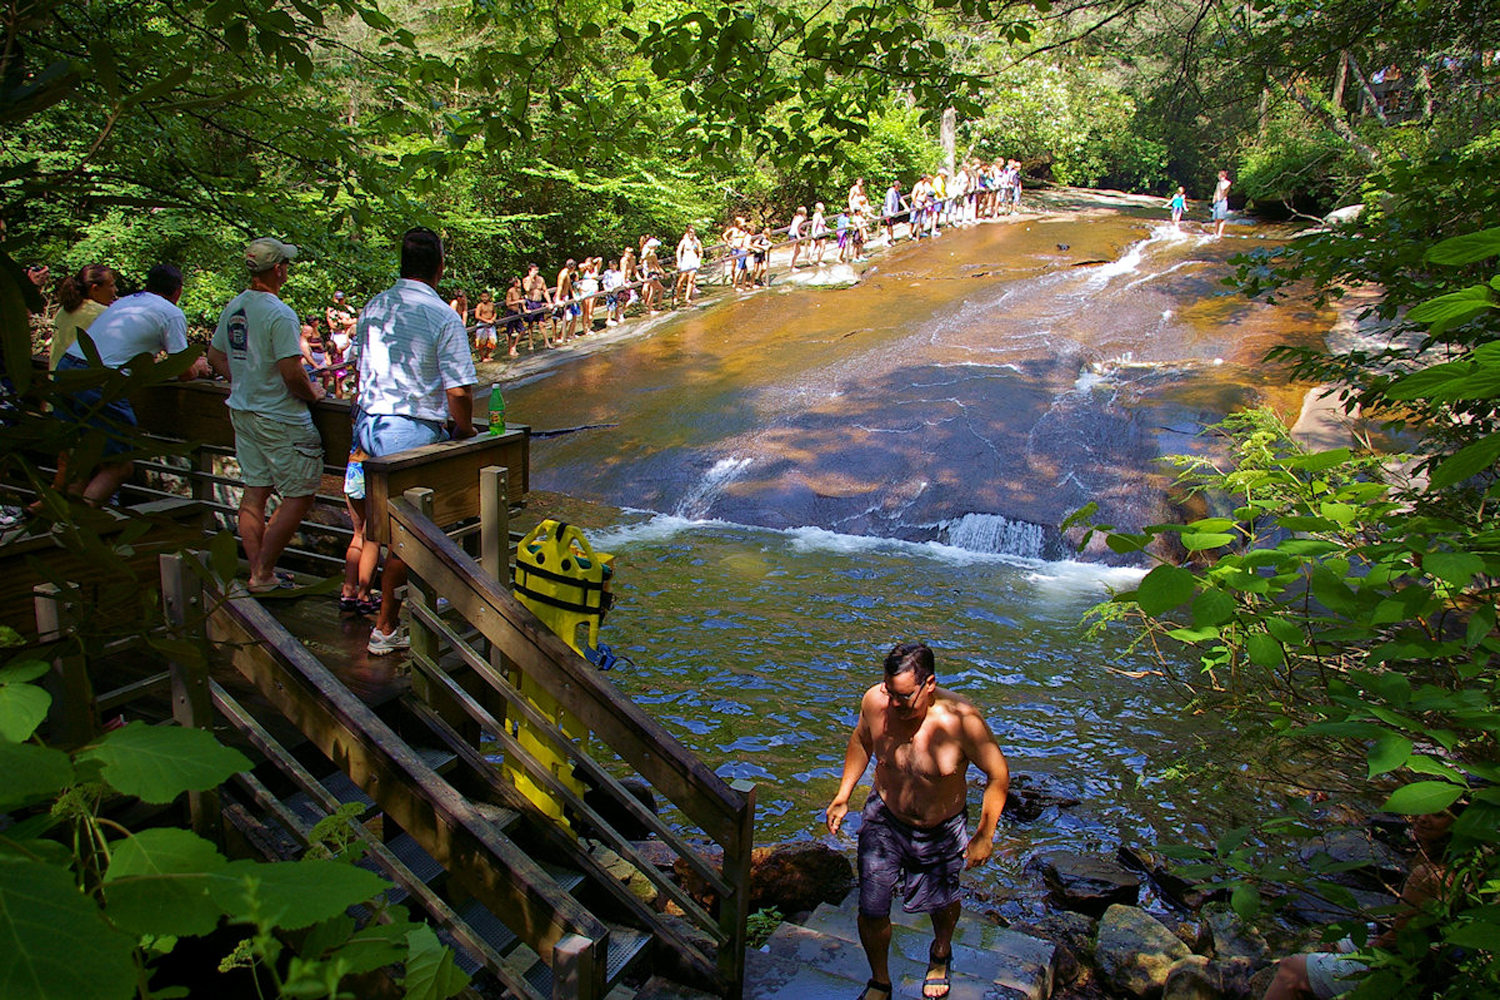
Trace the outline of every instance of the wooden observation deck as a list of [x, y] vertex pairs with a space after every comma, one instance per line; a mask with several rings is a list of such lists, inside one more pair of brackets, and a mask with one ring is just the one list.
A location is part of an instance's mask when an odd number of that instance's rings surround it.
[[[222, 384], [198, 382], [152, 387], [134, 399], [142, 430], [162, 441], [163, 458], [137, 462], [136, 480], [123, 494], [138, 505], [90, 530], [128, 556], [114, 561], [139, 581], [133, 601], [96, 581], [86, 552], [53, 533], [0, 543], [0, 619], [46, 649], [54, 664], [53, 742], [78, 745], [112, 712], [212, 729], [256, 762], [227, 785], [182, 803], [194, 828], [232, 853], [296, 857], [317, 821], [346, 808], [369, 851], [361, 864], [382, 871], [394, 883], [386, 896], [421, 911], [458, 953], [460, 965], [525, 1000], [618, 996], [621, 977], [634, 962], [735, 1000], [743, 990], [754, 789], [722, 780], [511, 595], [511, 511], [525, 501], [529, 474], [529, 428], [421, 448], [365, 463], [367, 491], [380, 509], [366, 533], [391, 545], [409, 566], [410, 654], [371, 658], [364, 649], [370, 623], [340, 612], [333, 592], [259, 600], [233, 580], [238, 555], [228, 547], [238, 489]], [[351, 432], [348, 402], [326, 400], [313, 408], [329, 462], [317, 503], [284, 560], [308, 581], [340, 574], [350, 530], [341, 518], [343, 466]], [[589, 730], [588, 743], [570, 737], [521, 690], [541, 690]], [[554, 821], [505, 777], [504, 769], [522, 773], [562, 804], [565, 821]], [[663, 850], [712, 890], [709, 908], [664, 873]], [[122, 619], [133, 637], [113, 642], [74, 640], [74, 628]], [[621, 858], [652, 883], [663, 913], [620, 881]], [[162, 622], [141, 624], [139, 592], [158, 586]], [[532, 757], [515, 735], [522, 726], [549, 744], [551, 765]], [[642, 801], [641, 785], [674, 809], [670, 826]], [[692, 845], [706, 840], [722, 849], [722, 863]], [[174, 654], [195, 644], [210, 651], [206, 659]]]

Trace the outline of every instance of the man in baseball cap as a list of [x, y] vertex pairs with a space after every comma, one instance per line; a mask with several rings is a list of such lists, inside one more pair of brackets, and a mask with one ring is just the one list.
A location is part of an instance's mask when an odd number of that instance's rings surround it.
[[270, 237], [264, 237], [253, 240], [246, 246], [245, 261], [247, 269], [253, 274], [260, 274], [281, 263], [295, 260], [298, 255], [298, 247]]
[[[227, 402], [236, 439], [236, 452], [245, 485], [237, 518], [250, 567], [248, 591], [257, 594], [271, 593], [282, 586], [274, 565], [295, 534], [322, 480], [323, 447], [308, 407], [324, 396], [323, 386], [311, 382], [302, 363], [301, 324], [294, 311], [279, 298], [298, 248], [270, 237], [249, 242], [244, 253], [250, 285], [224, 308], [207, 354], [211, 365], [231, 383]], [[272, 493], [280, 493], [282, 501], [267, 523], [266, 510]]]

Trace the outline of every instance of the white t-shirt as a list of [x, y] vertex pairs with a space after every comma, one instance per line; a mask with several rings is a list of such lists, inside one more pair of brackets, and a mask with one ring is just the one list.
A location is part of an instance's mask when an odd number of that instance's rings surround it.
[[474, 385], [477, 380], [465, 328], [457, 313], [426, 283], [411, 279], [399, 279], [394, 286], [372, 298], [361, 312], [355, 341], [359, 344], [359, 408], [372, 415], [400, 415], [439, 421], [448, 418], [446, 390]]
[[[88, 326], [87, 335], [94, 341], [104, 366], [122, 370], [131, 359], [143, 353], [153, 355], [160, 352], [175, 353], [188, 349], [185, 316], [181, 309], [160, 295], [144, 291], [116, 300]], [[80, 360], [87, 360], [81, 345], [75, 342], [65, 353]]]
[[277, 366], [279, 359], [301, 358], [300, 322], [294, 311], [277, 296], [269, 292], [246, 290], [233, 299], [222, 312], [211, 345], [228, 356], [232, 387], [227, 402], [229, 408], [257, 413], [268, 418], [291, 424], [311, 425], [311, 418], [307, 403], [291, 394]]

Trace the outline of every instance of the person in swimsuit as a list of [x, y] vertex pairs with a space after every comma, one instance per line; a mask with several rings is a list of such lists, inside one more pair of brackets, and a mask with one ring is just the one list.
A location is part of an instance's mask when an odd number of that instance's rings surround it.
[[556, 307], [555, 314], [560, 315], [563, 320], [561, 343], [567, 343], [572, 339], [577, 320], [582, 310], [578, 303], [569, 301], [575, 295], [574, 280], [576, 261], [570, 258], [558, 273], [553, 302]]
[[486, 290], [481, 292], [479, 300], [474, 307], [475, 331], [475, 348], [481, 362], [489, 362], [493, 360], [494, 351], [497, 345], [496, 326], [496, 307], [490, 292]]
[[768, 269], [769, 255], [773, 245], [770, 225], [763, 225], [759, 233], [752, 237], [751, 246], [753, 261], [752, 284], [763, 287], [766, 283]]
[[[899, 887], [906, 912], [930, 912], [934, 931], [922, 996], [936, 998], [949, 994], [953, 933], [961, 911], [960, 876], [963, 870], [985, 864], [993, 850], [993, 839], [1009, 790], [1009, 767], [982, 713], [966, 698], [937, 686], [932, 650], [918, 641], [895, 645], [884, 661], [884, 680], [864, 692], [857, 723], [847, 746], [840, 787], [825, 812], [828, 831], [836, 836], [849, 809], [849, 802], [872, 756], [876, 762], [872, 793], [864, 804], [858, 837], [859, 893], [858, 930], [872, 973], [861, 1000], [890, 1000], [892, 989], [888, 958], [891, 937], [890, 906]], [[967, 772], [971, 763], [987, 776], [980, 817], [973, 837], [967, 836]]]
[[825, 205], [821, 202], [816, 202], [810, 225], [810, 233], [813, 245], [809, 256], [815, 256], [815, 264], [821, 268], [828, 241], [829, 230], [825, 216]]
[[696, 289], [697, 273], [702, 261], [703, 249], [693, 227], [688, 226], [676, 249], [678, 277], [674, 284], [673, 301], [674, 307], [680, 292], [685, 305], [691, 305], [694, 293]]
[[803, 247], [803, 228], [807, 221], [807, 211], [805, 206], [799, 206], [789, 226], [787, 236], [792, 245], [792, 252], [789, 270], [796, 271]]
[[[524, 293], [521, 286], [521, 279], [513, 276], [505, 293], [504, 308], [504, 320], [508, 349], [508, 356], [515, 357], [518, 353], [518, 345], [524, 313]], [[534, 351], [534, 341], [529, 343], [529, 349]]]
[[[539, 323], [545, 319], [551, 327], [551, 332], [555, 334], [556, 330], [555, 318], [551, 316], [552, 295], [549, 287], [539, 273], [539, 266], [533, 263], [529, 265], [527, 275], [523, 283], [524, 302], [529, 339], [533, 338]], [[545, 328], [543, 332], [544, 346], [549, 348], [554, 345]]]
[[1180, 230], [1180, 224], [1185, 211], [1185, 190], [1184, 186], [1179, 186], [1176, 192], [1170, 199], [1168, 204], [1171, 214], [1172, 223], [1174, 230]]
[[578, 294], [583, 296], [581, 303], [581, 334], [593, 333], [593, 315], [599, 289], [599, 276], [602, 266], [602, 258], [586, 258], [578, 283]]

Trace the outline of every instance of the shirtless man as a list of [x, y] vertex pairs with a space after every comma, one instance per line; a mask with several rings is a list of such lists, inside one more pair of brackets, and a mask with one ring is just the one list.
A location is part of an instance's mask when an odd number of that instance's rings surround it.
[[475, 351], [480, 355], [478, 360], [482, 362], [491, 362], [497, 345], [496, 322], [497, 310], [490, 291], [486, 290], [481, 292], [479, 300], [474, 307], [475, 331]]
[[[529, 338], [533, 337], [537, 327], [543, 322], [549, 323], [552, 335], [556, 335], [556, 322], [550, 307], [552, 300], [551, 291], [545, 280], [540, 274], [538, 264], [529, 264], [527, 275], [522, 284]], [[543, 328], [544, 347], [550, 348], [554, 345], [548, 334], [548, 330]]]
[[[872, 755], [876, 761], [872, 791], [863, 808], [858, 840], [860, 891], [858, 930], [873, 974], [860, 1000], [890, 1000], [892, 989], [887, 957], [891, 938], [890, 905], [899, 882], [906, 912], [930, 912], [935, 930], [922, 995], [940, 998], [949, 993], [953, 935], [960, 912], [960, 873], [985, 862], [992, 854], [994, 834], [1008, 793], [1009, 775], [1007, 763], [981, 713], [967, 699], [937, 686], [932, 652], [924, 643], [910, 642], [896, 645], [885, 658], [883, 682], [868, 689], [862, 700], [859, 719], [848, 744], [840, 788], [825, 812], [829, 831], [836, 835], [849, 808], [848, 802]], [[971, 764], [983, 771], [987, 779], [978, 826], [972, 839], [967, 836], [966, 774]]]
[[576, 261], [570, 258], [559, 272], [553, 300], [563, 320], [562, 332], [560, 342], [567, 343], [572, 339], [576, 323], [582, 311], [578, 303], [567, 301], [574, 297], [574, 276]]

